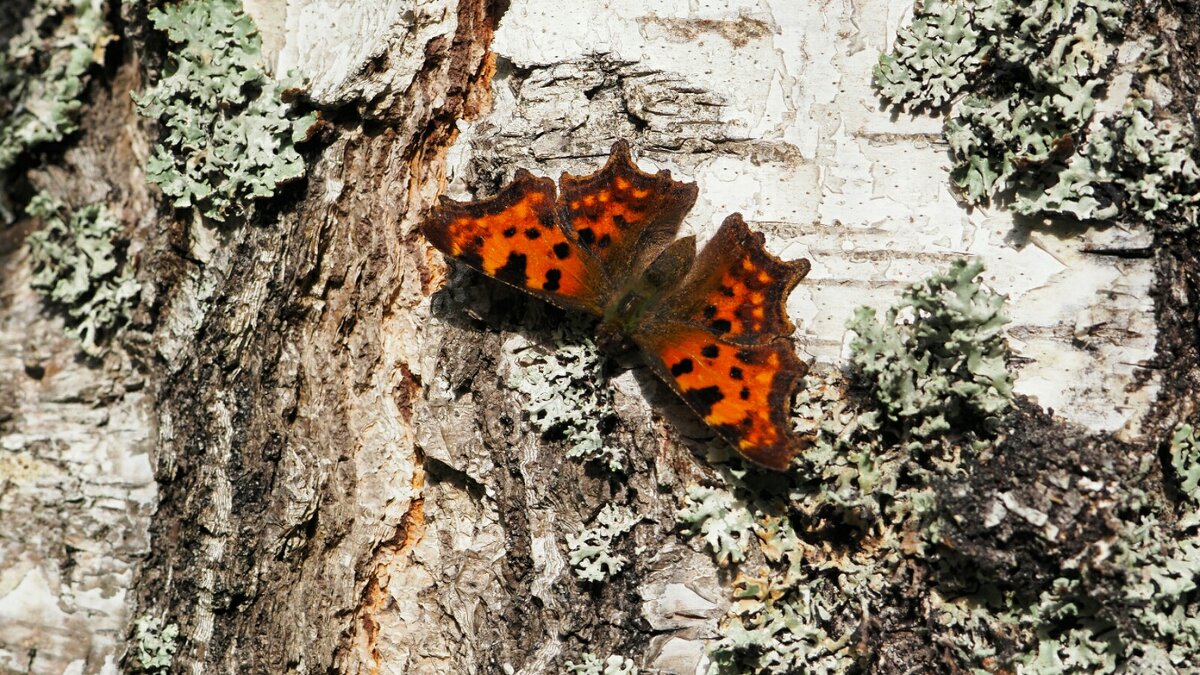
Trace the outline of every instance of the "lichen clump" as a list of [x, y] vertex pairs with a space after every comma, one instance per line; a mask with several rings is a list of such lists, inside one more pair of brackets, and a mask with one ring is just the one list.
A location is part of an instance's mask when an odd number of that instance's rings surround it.
[[583, 529], [578, 534], [566, 536], [571, 565], [577, 577], [586, 581], [598, 582], [606, 580], [621, 571], [628, 562], [626, 557], [612, 552], [612, 548], [617, 538], [631, 530], [639, 519], [626, 509], [608, 503], [596, 517], [592, 527]]
[[1177, 479], [1177, 488], [1182, 495], [1195, 504], [1200, 505], [1200, 439], [1197, 435], [1194, 426], [1187, 424], [1183, 424], [1178, 427], [1172, 437], [1169, 448], [1171, 467]]
[[178, 625], [173, 622], [164, 626], [160, 618], [149, 616], [141, 616], [135, 622], [135, 633], [134, 640], [136, 647], [132, 665], [134, 672], [156, 675], [170, 673], [174, 655], [177, 649]]
[[[1151, 102], [1135, 91], [1116, 115], [1097, 120], [1096, 105], [1108, 91], [1123, 30], [1127, 5], [1119, 0], [1047, 0], [1039, 3], [1008, 0], [931, 0], [920, 5], [911, 24], [900, 31], [892, 52], [882, 54], [874, 78], [881, 95], [896, 106], [915, 108], [944, 106], [960, 96], [944, 129], [955, 162], [951, 178], [967, 202], [975, 204], [998, 198], [1021, 214], [1067, 215], [1082, 220], [1117, 218], [1167, 218], [1191, 227], [1200, 215], [1200, 174], [1195, 161], [1195, 148], [1183, 132], [1170, 122], [1153, 120]], [[1144, 81], [1166, 65], [1161, 51], [1148, 54], [1139, 74]]]
[[78, 128], [78, 118], [89, 69], [102, 60], [105, 45], [111, 38], [105, 16], [108, 4], [101, 0], [36, 0], [23, 21], [21, 29], [0, 53], [0, 175], [12, 167], [22, 153], [44, 143], [58, 142]]
[[49, 305], [64, 312], [68, 321], [68, 329], [77, 336], [85, 353], [96, 356], [102, 351], [101, 342], [126, 321], [136, 303], [139, 287], [125, 259], [120, 225], [102, 204], [95, 204], [70, 212], [60, 203], [43, 193], [34, 197], [26, 208], [29, 215], [43, 219], [43, 226], [28, 238], [33, 268], [32, 286]]
[[637, 675], [641, 671], [632, 660], [620, 655], [612, 655], [603, 659], [591, 652], [582, 654], [580, 662], [568, 662], [566, 666], [567, 672], [576, 675]]
[[859, 308], [848, 326], [857, 334], [851, 345], [853, 363], [892, 422], [905, 423], [912, 435], [922, 438], [949, 430], [951, 425], [968, 417], [985, 420], [1006, 410], [1012, 398], [1012, 383], [1005, 364], [1009, 354], [1001, 332], [1007, 319], [1002, 312], [1004, 297], [984, 288], [976, 279], [984, 268], [981, 262], [956, 261], [947, 273], [938, 274], [905, 290], [899, 303], [888, 311], [881, 325], [873, 308]]
[[561, 434], [569, 445], [567, 456], [585, 461], [597, 461], [612, 471], [623, 471], [626, 459], [623, 450], [605, 442], [601, 427], [604, 421], [615, 417], [610, 390], [602, 374], [602, 355], [593, 341], [586, 337], [581, 325], [571, 324], [555, 330], [550, 337], [550, 349], [520, 339], [514, 340], [510, 353], [511, 368], [507, 384], [527, 397], [524, 407], [529, 423], [543, 434]]
[[235, 0], [194, 0], [150, 11], [153, 26], [165, 33], [173, 48], [158, 82], [135, 100], [141, 114], [159, 121], [165, 133], [147, 163], [147, 175], [178, 208], [198, 207], [206, 217], [219, 221], [246, 210], [254, 199], [273, 196], [279, 185], [303, 176], [306, 166], [296, 147], [315, 123], [315, 114], [301, 114], [281, 97], [290, 84], [271, 80], [262, 64], [261, 41], [253, 24]]

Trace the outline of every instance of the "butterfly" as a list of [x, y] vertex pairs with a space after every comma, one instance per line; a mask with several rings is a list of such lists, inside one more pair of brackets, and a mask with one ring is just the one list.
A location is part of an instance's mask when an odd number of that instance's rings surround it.
[[696, 184], [673, 181], [669, 170], [650, 175], [634, 165], [627, 142], [617, 141], [604, 168], [586, 177], [563, 174], [558, 184], [522, 169], [493, 197], [462, 203], [443, 197], [421, 226], [427, 239], [444, 254], [490, 276], [565, 309], [586, 312], [599, 317], [598, 342], [603, 345], [627, 340], [639, 347], [650, 368], [743, 457], [764, 467], [783, 471], [809, 442], [791, 430], [788, 414], [795, 388], [807, 370], [787, 337], [794, 329], [783, 309], [789, 293], [811, 268], [808, 260], [782, 261], [765, 250], [763, 234], [752, 232], [739, 213], [731, 214], [697, 255], [695, 236], [675, 238], [684, 218], [698, 197]]

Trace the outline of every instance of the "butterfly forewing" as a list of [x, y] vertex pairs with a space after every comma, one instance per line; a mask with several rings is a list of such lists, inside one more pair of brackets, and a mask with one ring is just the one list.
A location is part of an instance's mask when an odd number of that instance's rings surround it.
[[632, 162], [627, 144], [620, 140], [613, 147], [609, 160], [599, 172], [580, 177], [564, 174], [560, 182], [562, 205], [566, 221], [582, 247], [597, 258], [614, 279], [623, 280], [631, 273], [636, 273], [674, 239], [685, 215], [695, 202], [697, 191], [695, 184], [674, 181], [666, 170], [653, 175], [642, 171]]
[[425, 236], [442, 252], [488, 275], [544, 298], [559, 306], [601, 314], [611, 292], [597, 260], [581, 247], [560, 223], [554, 181], [538, 177], [519, 169], [513, 181], [492, 198], [463, 203], [443, 199], [423, 225]]

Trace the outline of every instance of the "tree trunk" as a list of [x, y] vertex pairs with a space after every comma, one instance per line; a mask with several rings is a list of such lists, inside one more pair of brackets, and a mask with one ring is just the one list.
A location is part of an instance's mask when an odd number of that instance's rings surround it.
[[[62, 314], [45, 308], [29, 284], [35, 271], [26, 239], [42, 222], [25, 216], [0, 234], [0, 668], [19, 673], [137, 672], [138, 622], [153, 618], [180, 631], [170, 672], [321, 673], [557, 673], [585, 652], [625, 655], [664, 672], [695, 673], [731, 602], [731, 573], [677, 531], [676, 512], [688, 487], [715, 475], [704, 454], [709, 433], [635, 358], [608, 362], [606, 440], [629, 458], [623, 473], [566, 458], [569, 442], [538, 432], [511, 382], [529, 345], [551, 350], [571, 318], [473, 275], [454, 273], [417, 228], [440, 193], [463, 200], [493, 193], [521, 166], [541, 175], [591, 173], [616, 139], [629, 139], [637, 162], [699, 184], [700, 197], [684, 227], [706, 239], [725, 215], [739, 210], [782, 259], [809, 258], [814, 270], [787, 302], [801, 350], [824, 373], [844, 362], [847, 320], [855, 306], [889, 307], [903, 288], [967, 255], [987, 260], [986, 284], [1009, 297], [1017, 392], [1057, 415], [1054, 434], [1091, 433], [1104, 446], [1154, 456], [1156, 441], [1182, 414], [1162, 411], [1195, 392], [1195, 266], [1186, 247], [1150, 258], [1119, 253], [1151, 246], [1148, 229], [1035, 227], [997, 209], [964, 210], [949, 189], [941, 119], [893, 114], [880, 106], [868, 72], [912, 7], [908, 0], [809, 4], [780, 0], [677, 3], [462, 0], [328, 2], [246, 0], [272, 71], [304, 78], [300, 100], [323, 118], [302, 150], [307, 174], [225, 224], [170, 205], [146, 179], [146, 162], [161, 134], [130, 99], [162, 76], [168, 47], [136, 2], [107, 13], [116, 41], [100, 45], [76, 135], [25, 156], [9, 173], [8, 194], [17, 206], [44, 190], [77, 207], [102, 200], [121, 222], [142, 291], [129, 321], [95, 356], [81, 354]], [[566, 542], [610, 503], [639, 518], [618, 548], [630, 561], [623, 573], [600, 585], [576, 578]], [[882, 620], [874, 646], [880, 673], [943, 665], [915, 609]], [[1155, 352], [1160, 327], [1173, 351]]]

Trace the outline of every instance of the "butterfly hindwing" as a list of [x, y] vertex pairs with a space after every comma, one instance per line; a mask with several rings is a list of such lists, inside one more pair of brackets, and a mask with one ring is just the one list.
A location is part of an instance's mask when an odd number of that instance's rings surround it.
[[486, 274], [564, 307], [601, 314], [610, 291], [597, 260], [580, 246], [561, 224], [554, 182], [519, 169], [514, 180], [493, 197], [472, 202], [457, 202], [444, 198], [423, 224], [424, 235], [442, 252]]
[[738, 344], [760, 344], [791, 333], [794, 328], [785, 313], [785, 303], [792, 289], [809, 272], [810, 264], [806, 259], [782, 261], [764, 249], [762, 233], [751, 232], [739, 213], [728, 216], [718, 231], [699, 254], [691, 270], [680, 285], [664, 299], [657, 313], [661, 316], [691, 320], [724, 339]]
[[716, 431], [747, 459], [772, 469], [784, 470], [806, 443], [791, 431], [789, 409], [796, 385], [808, 368], [794, 353], [790, 341], [781, 338], [761, 345], [738, 345], [724, 341], [694, 324], [682, 322], [669, 322], [655, 326], [653, 331], [635, 336], [652, 368]]

